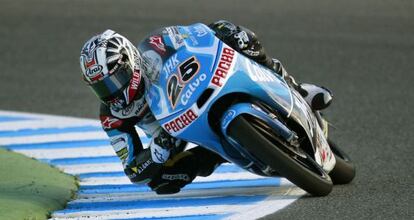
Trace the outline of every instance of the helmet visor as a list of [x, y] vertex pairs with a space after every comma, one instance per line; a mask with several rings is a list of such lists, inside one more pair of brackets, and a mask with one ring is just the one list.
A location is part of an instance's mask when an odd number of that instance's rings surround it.
[[90, 85], [92, 89], [95, 93], [102, 101], [106, 102], [112, 99], [128, 85], [132, 77], [132, 71], [131, 69], [126, 67], [121, 67], [123, 68], [119, 68], [116, 72], [105, 78], [104, 79]]

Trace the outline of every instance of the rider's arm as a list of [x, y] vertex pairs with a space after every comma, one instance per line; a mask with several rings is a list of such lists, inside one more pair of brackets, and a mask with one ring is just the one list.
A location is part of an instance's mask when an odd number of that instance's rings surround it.
[[273, 59], [267, 55], [262, 45], [258, 39], [257, 35], [252, 31], [242, 26], [236, 25], [228, 21], [220, 20], [208, 25], [209, 27], [215, 31], [217, 37], [236, 50], [251, 59], [273, 70], [277, 73], [282, 76], [286, 76], [287, 74], [281, 63], [277, 59]]
[[142, 183], [151, 181], [152, 177], [157, 174], [161, 166], [162, 165], [156, 163], [152, 160], [150, 148], [144, 149], [138, 134], [135, 129], [135, 125], [138, 119], [134, 118], [120, 119], [112, 115], [108, 107], [102, 104], [101, 106], [100, 113], [101, 124], [104, 130], [110, 139], [110, 142], [115, 152], [122, 162], [125, 173], [133, 183]]

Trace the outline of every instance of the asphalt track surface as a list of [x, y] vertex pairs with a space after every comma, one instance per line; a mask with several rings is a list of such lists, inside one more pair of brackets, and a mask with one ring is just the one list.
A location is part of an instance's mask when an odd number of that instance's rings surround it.
[[414, 192], [413, 166], [414, 121], [412, 117], [414, 106], [414, 1], [382, 1], [376, 0], [356, 1], [214, 1], [155, 1], [57, 0], [18, 1], [0, 0], [0, 109], [97, 118], [98, 101], [81, 81], [78, 57], [80, 48], [89, 37], [108, 28], [114, 29], [136, 42], [150, 31], [162, 26], [200, 22], [208, 23], [220, 19], [226, 19], [253, 29], [258, 34], [268, 53], [280, 59], [288, 70], [301, 82], [312, 82], [328, 87], [334, 91], [335, 101], [326, 114], [336, 128], [330, 133], [333, 137], [353, 159], [357, 167], [357, 178], [349, 185], [336, 187], [329, 196], [321, 198], [303, 197], [283, 210], [266, 218], [275, 219], [412, 219], [414, 215], [414, 204], [412, 196]]

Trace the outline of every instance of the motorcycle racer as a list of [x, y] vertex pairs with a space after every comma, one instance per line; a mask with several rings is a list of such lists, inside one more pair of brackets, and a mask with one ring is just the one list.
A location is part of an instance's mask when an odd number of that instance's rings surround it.
[[[226, 161], [219, 155], [200, 146], [185, 151], [187, 143], [171, 136], [163, 130], [151, 112], [144, 98], [145, 89], [154, 78], [160, 70], [163, 61], [160, 54], [171, 53], [183, 44], [177, 25], [156, 30], [138, 44], [138, 50], [128, 39], [110, 29], [93, 37], [85, 43], [81, 50], [80, 63], [84, 80], [102, 102], [100, 108], [100, 118], [103, 129], [109, 137], [112, 147], [123, 164], [124, 172], [133, 183], [145, 183], [154, 191], [159, 194], [177, 193], [186, 185], [192, 182], [196, 176], [209, 176], [215, 168]], [[331, 93], [327, 89], [310, 84], [297, 84], [293, 78], [288, 74], [278, 60], [270, 58], [265, 52], [256, 35], [245, 27], [235, 25], [227, 21], [218, 21], [209, 25], [218, 38], [247, 57], [273, 70], [282, 77], [303, 96], [313, 110], [320, 110], [326, 108], [330, 103], [332, 99]], [[147, 148], [143, 147], [144, 137], [141, 141], [135, 126], [139, 127], [150, 140]], [[172, 58], [164, 66], [164, 71], [170, 71], [180, 63]], [[166, 46], [166, 41], [171, 42], [170, 46]], [[204, 31], [200, 29], [200, 35]]]

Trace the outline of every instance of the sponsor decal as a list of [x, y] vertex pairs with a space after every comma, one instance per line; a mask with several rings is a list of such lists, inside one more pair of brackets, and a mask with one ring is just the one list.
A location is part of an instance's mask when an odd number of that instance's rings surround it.
[[185, 112], [172, 120], [164, 124], [163, 127], [165, 130], [171, 134], [171, 133], [175, 133], [183, 130], [187, 127], [194, 121], [198, 118], [198, 115], [191, 109], [190, 109]]
[[149, 39], [149, 43], [154, 46], [154, 47], [158, 52], [165, 53], [166, 51], [166, 49], [161, 36], [151, 36]]
[[233, 117], [236, 113], [236, 111], [235, 110], [231, 110], [227, 112], [222, 121], [222, 127], [227, 127]]
[[234, 35], [234, 38], [237, 40], [238, 46], [240, 49], [244, 49], [248, 46], [249, 38], [246, 32], [244, 31], [242, 31]]
[[140, 174], [149, 166], [153, 163], [153, 160], [151, 159], [148, 160], [138, 166], [137, 173]]
[[178, 27], [167, 27], [166, 30], [169, 37], [173, 45], [174, 49], [176, 49], [176, 50], [181, 47], [184, 46], [184, 39], [180, 33], [179, 32], [177, 28]]
[[166, 162], [166, 158], [164, 158], [164, 155], [160, 152], [159, 151], [156, 147], [153, 151], [153, 156], [155, 156], [156, 160], [158, 163], [162, 163]]
[[122, 161], [126, 160], [126, 159], [128, 156], [128, 150], [126, 147], [116, 152], [116, 154]]
[[162, 179], [173, 181], [174, 180], [180, 180], [188, 182], [190, 181], [190, 176], [189, 178], [188, 174], [163, 174], [162, 177]]
[[156, 163], [165, 163], [168, 159], [170, 155], [170, 151], [169, 150], [162, 147], [155, 143], [155, 139], [153, 138], [150, 144], [151, 156], [152, 154], [152, 160]]
[[204, 74], [205, 73], [201, 74], [192, 82], [188, 84], [188, 88], [181, 96], [181, 103], [184, 105], [186, 105], [193, 94], [201, 83], [202, 82], [206, 80], [207, 76], [208, 75]]
[[[93, 81], [97, 80], [101, 78], [101, 74], [103, 69], [103, 66], [98, 64], [94, 64], [90, 66], [89, 66], [87, 70], [86, 71], [86, 75]], [[87, 63], [86, 65], [88, 65]]]
[[139, 71], [140, 70], [134, 70], [131, 83], [130, 84], [131, 89], [136, 90], [138, 89], [141, 79], [141, 75]]
[[322, 148], [321, 153], [321, 158], [324, 163], [326, 161], [326, 157], [327, 155], [326, 150]]
[[183, 83], [185, 83], [192, 79], [198, 72], [200, 68], [200, 64], [196, 58], [197, 57], [193, 56], [191, 57], [182, 63], [180, 64], [178, 69], [180, 78]]
[[174, 74], [168, 79], [167, 86], [167, 92], [168, 98], [173, 109], [176, 107], [176, 104], [179, 97], [183, 89], [183, 85], [180, 84], [178, 77], [176, 74]]
[[133, 100], [132, 103], [131, 103], [125, 107], [121, 108], [114, 108], [113, 109], [112, 104], [110, 109], [112, 114], [112, 115], [122, 119], [126, 118], [135, 117], [142, 117], [144, 113], [146, 113], [148, 109], [148, 106], [146, 102], [145, 103], [145, 98], [142, 96], [141, 98]]
[[256, 63], [253, 63], [252, 61], [252, 66], [251, 64], [248, 72], [249, 76], [253, 81], [258, 82], [275, 82], [276, 80], [276, 76], [272, 73], [271, 73], [267, 70], [263, 68]]
[[192, 46], [197, 46], [199, 43], [193, 35], [191, 30], [187, 27], [183, 27], [183, 29], [184, 29], [186, 33], [181, 35], [183, 36], [182, 37], [185, 39], [190, 39], [192, 44]]
[[255, 51], [247, 49], [242, 51], [244, 52], [242, 53], [244, 53], [252, 57], [256, 57], [259, 56], [260, 52], [259, 51]]
[[232, 48], [226, 47], [222, 49], [222, 51], [221, 56], [211, 81], [212, 84], [218, 87], [222, 87], [223, 80], [225, 80], [229, 71], [230, 68], [233, 62], [233, 57], [234, 59], [235, 52]]
[[197, 37], [201, 37], [205, 36], [208, 32], [204, 27], [205, 26], [199, 25], [197, 26], [195, 26], [193, 27], [194, 31], [195, 32]]
[[198, 73], [200, 68], [200, 64], [194, 55], [188, 59], [180, 64], [178, 68], [178, 75], [176, 74], [171, 75], [167, 82], [167, 95], [169, 99], [171, 105], [173, 109], [175, 108], [178, 100], [180, 96], [183, 89], [192, 78]]
[[125, 102], [124, 98], [118, 97], [116, 97], [108, 101], [109, 107], [110, 105], [111, 110], [114, 109], [122, 109], [125, 104], [126, 100]]
[[174, 54], [165, 64], [163, 70], [165, 72], [169, 75], [177, 66], [180, 62], [177, 58], [177, 54]]
[[121, 114], [124, 116], [128, 116], [131, 115], [132, 111], [133, 113], [134, 107], [136, 105], [129, 105], [127, 106], [121, 110]]
[[119, 128], [122, 124], [123, 123], [122, 120], [113, 117], [107, 116], [100, 116], [101, 124], [104, 130]]
[[118, 135], [110, 137], [110, 141], [111, 145], [119, 158], [123, 161], [128, 157], [127, 138], [128, 138], [127, 134], [121, 134], [119, 135]]
[[129, 102], [132, 102], [133, 98], [134, 99], [140, 84], [141, 80], [141, 75], [139, 70], [134, 70], [130, 84], [128, 87], [127, 91], [127, 98]]

